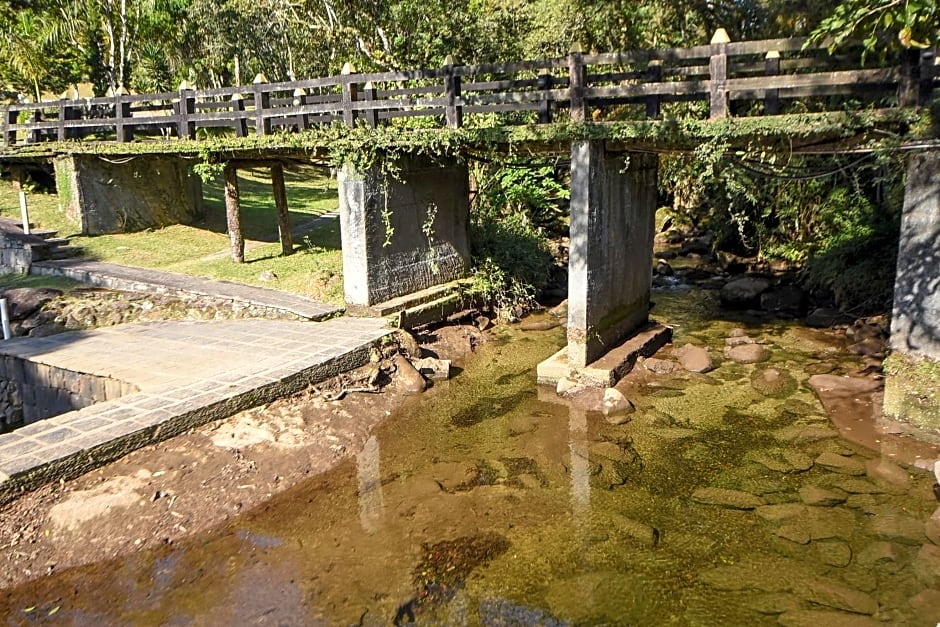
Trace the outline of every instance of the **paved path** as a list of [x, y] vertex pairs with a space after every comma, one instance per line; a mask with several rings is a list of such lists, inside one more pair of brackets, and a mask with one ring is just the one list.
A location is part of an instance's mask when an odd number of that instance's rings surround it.
[[291, 313], [310, 320], [320, 320], [340, 313], [340, 308], [297, 295], [266, 288], [160, 271], [79, 259], [34, 262], [29, 273], [43, 275], [64, 276], [89, 284], [112, 289], [141, 291], [164, 294], [192, 294], [243, 303]]
[[[371, 344], [391, 332], [385, 320], [365, 318], [337, 318], [323, 322], [248, 320], [213, 322], [202, 321], [137, 323], [88, 331], [68, 332], [44, 338], [20, 338], [0, 343], [0, 364], [4, 369], [26, 368], [29, 376], [45, 380], [46, 389], [77, 384], [84, 391], [116, 389], [113, 382], [121, 382], [124, 395], [30, 424], [0, 436], [0, 504], [8, 500], [20, 489], [28, 489], [62, 477], [72, 477], [146, 444], [167, 438], [204, 423], [294, 393], [309, 385], [367, 363]], [[13, 370], [0, 374], [12, 378]]]

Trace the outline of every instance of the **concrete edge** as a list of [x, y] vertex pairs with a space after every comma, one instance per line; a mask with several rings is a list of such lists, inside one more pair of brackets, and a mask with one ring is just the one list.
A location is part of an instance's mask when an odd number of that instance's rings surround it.
[[[106, 441], [92, 447], [64, 455], [59, 458], [11, 475], [0, 473], [0, 506], [7, 504], [22, 494], [57, 480], [72, 479], [144, 446], [165, 440], [205, 424], [295, 393], [338, 374], [360, 367], [368, 363], [371, 345], [391, 333], [391, 328], [387, 333], [366, 344], [321, 363], [255, 389], [236, 393], [229, 397], [169, 418], [155, 425], [145, 427], [118, 438]], [[57, 417], [60, 423], [67, 421], [66, 415]]]

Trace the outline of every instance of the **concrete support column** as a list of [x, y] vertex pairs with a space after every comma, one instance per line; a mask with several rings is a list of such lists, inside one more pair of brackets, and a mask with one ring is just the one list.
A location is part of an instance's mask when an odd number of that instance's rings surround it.
[[940, 432], [940, 151], [913, 155], [909, 161], [899, 244], [890, 343], [892, 353], [884, 364], [886, 372], [884, 410], [886, 415], [908, 422], [917, 427]]
[[394, 164], [395, 176], [390, 176], [379, 164], [363, 170], [348, 162], [338, 174], [345, 299], [350, 309], [363, 308], [464, 277], [469, 268], [470, 259], [468, 229], [469, 213], [469, 179], [467, 166], [453, 159], [439, 161], [421, 157], [403, 157]]
[[78, 224], [82, 234], [94, 235], [136, 231], [182, 223], [187, 225], [203, 215], [201, 179], [192, 172], [190, 164], [185, 160], [175, 156], [157, 155], [139, 155], [128, 158], [107, 159], [94, 155], [71, 154], [57, 157], [54, 164], [59, 201], [67, 216]]
[[571, 369], [581, 369], [602, 356], [648, 320], [652, 266], [652, 253], [657, 192], [657, 156], [648, 154], [608, 152], [603, 141], [591, 140], [572, 143], [570, 252], [569, 267], [568, 358]]

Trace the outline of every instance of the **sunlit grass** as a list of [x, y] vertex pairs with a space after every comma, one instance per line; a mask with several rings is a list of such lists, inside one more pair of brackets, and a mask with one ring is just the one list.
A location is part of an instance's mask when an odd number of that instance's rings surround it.
[[[56, 229], [63, 236], [71, 236], [71, 245], [80, 247], [87, 258], [124, 265], [142, 267], [257, 285], [287, 291], [342, 305], [342, 265], [338, 219], [328, 220], [294, 238], [295, 253], [287, 257], [280, 256], [276, 214], [268, 170], [259, 169], [239, 171], [243, 231], [247, 242], [244, 264], [236, 264], [231, 259], [226, 223], [222, 180], [216, 180], [202, 186], [206, 215], [194, 225], [176, 225], [142, 232], [89, 237], [74, 235], [77, 225], [71, 223], [60, 209], [55, 194], [29, 193], [30, 221], [40, 228]], [[295, 228], [338, 208], [336, 185], [321, 168], [304, 167], [285, 172], [291, 225]], [[18, 199], [8, 182], [0, 183], [0, 214], [19, 217]], [[275, 280], [262, 281], [259, 277], [268, 270], [276, 276]]]

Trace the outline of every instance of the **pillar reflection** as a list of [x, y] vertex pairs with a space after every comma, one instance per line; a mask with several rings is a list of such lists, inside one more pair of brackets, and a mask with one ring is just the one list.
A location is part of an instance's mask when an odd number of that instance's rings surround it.
[[360, 524], [364, 531], [372, 533], [380, 529], [384, 511], [384, 499], [381, 481], [380, 464], [380, 449], [377, 437], [373, 435], [365, 443], [362, 450], [357, 456], [358, 500]]

